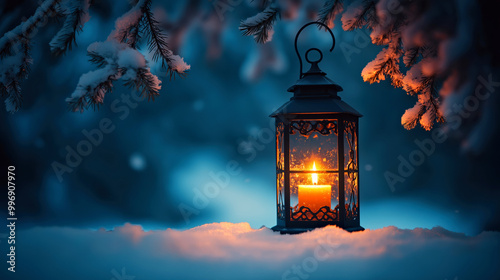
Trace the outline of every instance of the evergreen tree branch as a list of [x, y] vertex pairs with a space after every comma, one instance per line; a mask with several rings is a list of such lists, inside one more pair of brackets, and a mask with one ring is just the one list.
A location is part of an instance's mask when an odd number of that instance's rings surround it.
[[89, 61], [97, 65], [98, 68], [102, 68], [108, 65], [108, 63], [105, 57], [102, 56], [102, 55], [95, 51], [88, 51], [87, 55], [90, 57]]
[[126, 43], [133, 48], [135, 48], [137, 43], [140, 40], [139, 33], [140, 26], [144, 16], [145, 10], [148, 9], [151, 2], [151, 0], [141, 0], [139, 1], [134, 1], [133, 6], [129, 11], [117, 19], [115, 23], [115, 28], [108, 37], [108, 40], [114, 40], [121, 43]]
[[130, 79], [125, 81], [125, 85], [135, 89], [140, 92], [142, 97], [148, 99], [148, 101], [153, 100], [154, 102], [155, 97], [159, 96], [159, 91], [161, 87], [160, 85], [161, 83], [155, 75], [150, 72], [149, 68], [144, 67], [137, 69], [135, 79]]
[[74, 0], [70, 2], [70, 6], [64, 13], [66, 18], [62, 28], [53, 38], [49, 44], [51, 48], [51, 52], [56, 55], [60, 55], [64, 54], [67, 50], [71, 50], [73, 42], [76, 46], [76, 35], [83, 30], [83, 27], [90, 17], [89, 16], [89, 10], [90, 4], [89, 0]]
[[272, 37], [272, 33], [273, 25], [279, 16], [279, 9], [272, 5], [260, 13], [252, 17], [248, 18], [240, 23], [239, 30], [243, 32], [243, 35], [248, 36], [254, 36], [256, 42], [262, 44], [268, 42]]
[[61, 0], [46, 0], [40, 5], [32, 16], [22, 23], [10, 31], [4, 34], [0, 39], [0, 58], [3, 58], [7, 56], [12, 55], [12, 48], [22, 37], [31, 38], [34, 31], [38, 29], [43, 23], [46, 19], [53, 16], [57, 14], [56, 8], [60, 4]]
[[151, 0], [146, 0], [146, 7], [144, 13], [146, 23], [144, 29], [149, 38], [148, 39], [149, 50], [153, 53], [152, 59], [155, 61], [161, 60], [162, 68], [166, 68], [171, 60], [170, 56], [172, 55], [172, 52], [168, 49], [167, 38], [160, 27], [159, 22], [155, 19], [153, 14], [151, 10]]
[[377, 20], [375, 11], [376, 5], [375, 1], [369, 0], [359, 0], [354, 2], [349, 6], [345, 12], [342, 17], [343, 29], [347, 31], [352, 31], [352, 30], [361, 28], [365, 25], [372, 26], [376, 23]]
[[343, 0], [326, 0], [322, 8], [319, 12], [318, 15], [318, 21], [326, 25], [330, 28], [334, 28], [334, 21], [337, 15], [341, 13], [343, 10]]
[[414, 65], [417, 61], [420, 55], [421, 48], [417, 47], [413, 47], [415, 48], [411, 48], [404, 51], [404, 54], [403, 61], [406, 67], [410, 67]]
[[77, 88], [70, 98], [67, 98], [68, 106], [69, 110], [76, 112], [82, 112], [92, 106], [94, 110], [99, 109], [99, 105], [103, 103], [105, 94], [111, 92], [113, 87], [113, 82], [122, 77], [123, 70], [112, 65], [109, 65], [104, 68], [93, 71], [86, 74], [81, 77]]

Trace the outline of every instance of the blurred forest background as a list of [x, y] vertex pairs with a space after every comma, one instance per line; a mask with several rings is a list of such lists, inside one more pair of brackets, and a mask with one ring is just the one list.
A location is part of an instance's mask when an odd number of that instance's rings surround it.
[[[33, 63], [30, 77], [22, 83], [24, 104], [15, 115], [0, 109], [0, 130], [2, 134], [0, 153], [3, 168], [16, 165], [17, 207], [21, 226], [50, 225], [107, 228], [128, 222], [141, 224], [146, 228], [188, 228], [210, 222], [248, 222], [254, 227], [275, 225], [275, 188], [274, 143], [258, 138], [274, 127], [269, 113], [291, 98], [285, 90], [297, 80], [299, 68], [293, 45], [295, 34], [302, 25], [314, 19], [314, 12], [321, 8], [322, 1], [307, 1], [295, 9], [296, 13], [275, 23], [273, 41], [257, 45], [252, 38], [243, 36], [238, 28], [240, 21], [258, 13], [257, 5], [240, 0], [221, 13], [214, 6], [214, 1], [152, 1], [155, 15], [167, 32], [169, 46], [191, 66], [187, 77], [171, 79], [161, 71], [159, 63], [149, 65], [162, 80], [162, 90], [154, 102], [141, 101], [129, 108], [129, 114], [110, 109], [113, 101], [121, 102], [122, 95], [136, 94], [133, 90], [117, 84], [99, 109], [76, 113], [68, 111], [65, 100], [74, 90], [81, 75], [95, 68], [88, 60], [86, 47], [94, 41], [104, 41], [113, 28], [115, 20], [130, 8], [128, 1], [100, 0], [93, 3], [90, 10], [90, 19], [76, 39], [77, 45], [63, 56], [52, 55], [48, 44], [62, 23], [52, 19], [39, 30], [32, 48]], [[419, 127], [408, 131], [401, 124], [401, 115], [415, 104], [415, 98], [392, 86], [389, 81], [373, 84], [364, 83], [360, 73], [382, 48], [367, 42], [359, 54], [348, 55], [339, 48], [341, 41], [354, 45], [364, 31], [343, 31], [339, 24], [333, 29], [338, 45], [332, 53], [327, 52], [331, 39], [323, 32], [312, 28], [303, 32], [299, 45], [303, 53], [308, 47], [319, 47], [325, 55], [319, 67], [344, 88], [340, 97], [364, 115], [360, 122], [360, 152], [361, 224], [367, 228], [395, 225], [403, 228], [443, 226], [449, 229], [473, 234], [485, 229], [500, 229], [498, 200], [500, 192], [498, 176], [499, 167], [498, 130], [493, 126], [494, 135], [482, 151], [473, 154], [461, 153], [461, 142], [450, 135], [407, 179], [391, 188], [384, 175], [387, 171], [397, 174], [401, 156], [407, 159], [409, 154], [418, 148], [413, 141], [430, 138], [432, 133]], [[54, 161], [64, 163], [68, 145], [74, 149], [85, 136], [82, 131], [96, 129], [103, 118], [109, 118], [117, 128], [104, 137], [71, 173], [65, 173], [60, 183], [52, 167]], [[243, 172], [231, 178], [229, 185], [186, 221], [179, 210], [179, 204], [191, 205], [196, 190], [203, 191], [204, 186], [213, 180], [208, 173], [223, 171], [230, 160], [237, 161]], [[36, 1], [3, 1], [0, 5], [0, 33], [4, 34], [34, 12], [38, 5]]]

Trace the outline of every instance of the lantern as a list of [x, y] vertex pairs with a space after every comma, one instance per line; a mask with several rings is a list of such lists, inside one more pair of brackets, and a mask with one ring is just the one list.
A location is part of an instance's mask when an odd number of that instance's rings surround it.
[[[276, 139], [277, 225], [272, 229], [284, 233], [298, 233], [329, 225], [335, 225], [350, 231], [364, 230], [360, 225], [358, 130], [358, 119], [362, 115], [346, 103], [336, 94], [344, 89], [326, 77], [317, 65], [324, 57], [318, 48], [310, 48], [304, 56], [311, 65], [306, 73], [302, 73], [302, 61], [297, 46], [297, 40], [300, 33], [304, 28], [312, 24], [322, 25], [331, 34], [333, 41], [331, 52], [335, 45], [335, 39], [331, 30], [324, 24], [312, 21], [301, 28], [295, 37], [295, 48], [301, 66], [299, 80], [287, 90], [295, 95], [271, 115], [276, 121]], [[319, 52], [319, 59], [313, 61], [308, 58], [311, 51]]]

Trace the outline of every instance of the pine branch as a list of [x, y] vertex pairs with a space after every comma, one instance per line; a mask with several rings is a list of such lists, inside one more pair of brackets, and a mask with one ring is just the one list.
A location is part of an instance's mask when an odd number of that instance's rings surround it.
[[53, 16], [57, 14], [56, 6], [60, 4], [61, 0], [46, 0], [40, 5], [32, 16], [22, 23], [10, 31], [4, 34], [4, 36], [0, 38], [0, 58], [3, 58], [7, 56], [12, 55], [12, 48], [22, 37], [31, 38], [33, 34], [42, 23], [48, 18]]
[[145, 10], [148, 9], [151, 2], [151, 0], [141, 0], [132, 2], [134, 5], [130, 10], [120, 17], [115, 21], [115, 28], [108, 37], [108, 40], [115, 40], [121, 43], [126, 43], [135, 49], [136, 45], [140, 38], [138, 37], [139, 33], [140, 26], [144, 16]]
[[148, 43], [149, 47], [149, 51], [153, 52], [152, 60], [156, 62], [160, 59], [162, 63], [162, 68], [166, 68], [168, 64], [171, 60], [170, 57], [172, 53], [168, 47], [167, 40], [167, 36], [163, 32], [159, 25], [159, 22], [155, 19], [153, 14], [151, 10], [151, 1], [146, 1], [147, 3], [144, 13], [146, 23], [144, 29], [149, 38]]
[[403, 85], [403, 76], [399, 68], [399, 62], [401, 54], [400, 45], [400, 41], [399, 39], [390, 44], [388, 48], [384, 48], [377, 56], [374, 60], [367, 64], [365, 68], [362, 71], [362, 77], [365, 82], [373, 83], [377, 82], [378, 84], [381, 80], [385, 80], [385, 76], [388, 75], [391, 77], [393, 86], [400, 87]]
[[94, 51], [88, 51], [87, 55], [90, 57], [89, 60], [91, 62], [97, 65], [98, 68], [102, 68], [108, 65], [108, 63], [105, 57], [101, 56], [98, 52]]
[[389, 66], [386, 70], [386, 74], [390, 75], [391, 79], [391, 84], [395, 87], [403, 87], [403, 75], [400, 70], [400, 58], [402, 54], [402, 41], [399, 35], [393, 35], [393, 40], [389, 43], [389, 49], [394, 53], [390, 57], [390, 61]]
[[403, 61], [406, 67], [410, 67], [414, 65], [417, 61], [420, 55], [420, 53], [421, 49], [418, 47], [413, 47], [415, 48], [406, 49], [404, 52], [404, 54]]
[[90, 5], [89, 0], [72, 0], [72, 5], [69, 10], [64, 12], [66, 19], [61, 29], [53, 38], [49, 44], [51, 48], [51, 52], [56, 55], [60, 55], [64, 54], [67, 50], [71, 50], [73, 42], [76, 46], [76, 35], [83, 30], [83, 25], [87, 22], [89, 18], [88, 11]]
[[151, 73], [149, 69], [144, 67], [145, 68], [140, 68], [136, 71], [136, 75], [135, 79], [130, 79], [125, 81], [125, 85], [134, 88], [140, 92], [142, 97], [145, 98], [147, 97], [148, 101], [153, 100], [154, 102], [155, 97], [159, 96], [159, 91], [161, 87], [161, 82], [156, 76]]
[[365, 25], [370, 25], [368, 24], [372, 22], [376, 22], [376, 12], [375, 14], [376, 3], [373, 1], [359, 0], [354, 2], [349, 6], [345, 12], [342, 17], [343, 29], [346, 31], [352, 31], [355, 29], [361, 28]]
[[416, 105], [411, 109], [406, 110], [402, 118], [402, 125], [407, 129], [413, 129], [417, 123], [420, 123], [421, 127], [427, 131], [431, 130], [435, 122], [444, 122], [445, 120], [439, 108], [440, 106], [439, 97], [437, 91], [434, 86], [435, 78], [428, 78], [429, 82], [425, 86], [418, 95], [418, 100]]
[[411, 67], [407, 72], [403, 81], [403, 88], [409, 95], [413, 95], [417, 93], [421, 92], [432, 85], [434, 81], [434, 77], [430, 77], [423, 74], [422, 69], [423, 64], [426, 63], [426, 59], [423, 59], [416, 64]]
[[248, 18], [240, 23], [239, 30], [242, 31], [244, 36], [254, 36], [256, 42], [261, 44], [265, 43], [270, 40], [272, 35], [272, 31], [273, 25], [279, 16], [279, 9], [273, 6], [270, 6], [260, 13], [252, 17]]
[[151, 1], [146, 1], [146, 5], [144, 11], [145, 22], [144, 27], [145, 31], [149, 38], [148, 42], [149, 48], [148, 46], [149, 51], [153, 53], [152, 60], [155, 61], [161, 60], [162, 64], [162, 68], [167, 68], [167, 74], [172, 78], [177, 74], [181, 77], [185, 77], [190, 67], [180, 56], [174, 54], [169, 48], [167, 42], [167, 38], [160, 26], [159, 22], [155, 19], [151, 9]]
[[326, 25], [330, 28], [334, 28], [334, 21], [337, 15], [341, 13], [343, 10], [343, 0], [327, 0], [322, 8], [319, 12], [318, 17], [318, 21]]
[[407, 109], [403, 115], [401, 119], [401, 123], [404, 127], [405, 129], [410, 130], [414, 128], [415, 128], [421, 117], [424, 113], [425, 108], [424, 107], [421, 103], [417, 101], [415, 105], [411, 109]]
[[[82, 76], [75, 92], [68, 98], [66, 100], [69, 110], [76, 112], [78, 111], [82, 113], [86, 109], [92, 106], [94, 110], [99, 109], [99, 105], [103, 103], [105, 94], [112, 91], [113, 86], [113, 82], [121, 78], [123, 73], [122, 69], [109, 65], [105, 68], [101, 69], [82, 75]], [[97, 76], [98, 81], [97, 82], [93, 80], [93, 75]], [[102, 73], [96, 73], [99, 71], [104, 72]]]
[[19, 67], [19, 71], [17, 75], [17, 79], [19, 80], [23, 79], [27, 79], [29, 74], [31, 70], [31, 65], [33, 62], [33, 60], [31, 56], [31, 46], [30, 42], [28, 38], [22, 38], [20, 42], [22, 56], [21, 63]]
[[6, 110], [11, 113], [14, 113], [18, 111], [22, 105], [22, 99], [21, 88], [19, 80], [15, 79], [13, 79], [10, 84], [6, 87], [7, 92], [7, 96], [5, 102], [6, 106]]

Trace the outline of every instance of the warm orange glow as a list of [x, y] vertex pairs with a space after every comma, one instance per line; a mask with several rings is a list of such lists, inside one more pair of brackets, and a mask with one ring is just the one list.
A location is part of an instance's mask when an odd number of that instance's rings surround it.
[[[318, 175], [315, 173], [314, 172], [311, 176], [313, 185], [317, 185], [318, 181]], [[313, 161], [313, 166], [312, 170], [315, 171], [316, 171], [315, 161], [314, 163]]]
[[[299, 207], [302, 206], [306, 206], [314, 212], [317, 212], [321, 207], [326, 206], [330, 207], [331, 203], [331, 185], [318, 185], [318, 176], [316, 172], [311, 174], [312, 185], [299, 185], [298, 192]], [[312, 171], [316, 171], [316, 166], [314, 161]]]

